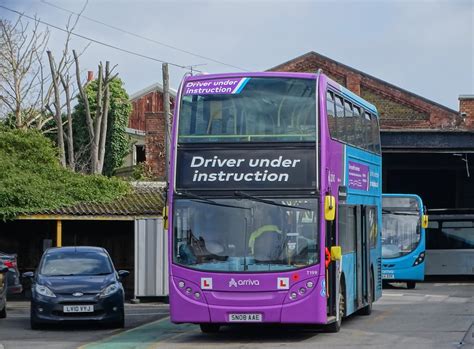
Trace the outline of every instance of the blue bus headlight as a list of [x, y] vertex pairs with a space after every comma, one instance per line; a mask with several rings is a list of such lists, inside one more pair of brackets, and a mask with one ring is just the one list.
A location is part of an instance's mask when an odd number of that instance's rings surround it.
[[47, 287], [42, 285], [36, 284], [35, 288], [35, 292], [42, 296], [49, 297], [53, 298], [56, 297], [54, 293]]
[[425, 256], [425, 252], [421, 252], [418, 256], [413, 264], [413, 266], [416, 266], [420, 264], [424, 261]]
[[110, 285], [103, 289], [99, 296], [100, 298], [104, 298], [109, 296], [115, 293], [119, 290], [119, 285], [116, 283], [114, 283]]

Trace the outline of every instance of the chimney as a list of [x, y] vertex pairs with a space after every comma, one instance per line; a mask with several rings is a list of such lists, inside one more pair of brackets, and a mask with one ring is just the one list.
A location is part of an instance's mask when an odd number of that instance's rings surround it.
[[460, 95], [459, 98], [459, 111], [462, 118], [466, 127], [470, 128], [474, 128], [474, 95]]
[[94, 80], [94, 72], [92, 71], [88, 71], [87, 80], [87, 82], [89, 82], [93, 80]]

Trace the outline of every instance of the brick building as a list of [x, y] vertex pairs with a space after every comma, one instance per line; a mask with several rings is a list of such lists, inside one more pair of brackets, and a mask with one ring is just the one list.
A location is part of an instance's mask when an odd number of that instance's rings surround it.
[[459, 106], [460, 114], [461, 118], [465, 120], [466, 125], [470, 128], [474, 128], [474, 95], [460, 95], [459, 98]]
[[333, 79], [368, 101], [377, 106], [381, 119], [381, 126], [382, 130], [399, 129], [458, 129], [467, 128], [468, 124], [464, 123], [460, 117], [458, 111], [449, 108], [367, 74], [314, 52], [310, 52], [306, 54], [270, 69], [270, 71], [315, 72], [320, 68]]
[[[164, 146], [165, 124], [163, 116], [163, 87], [160, 83], [156, 83], [135, 93], [130, 96], [130, 100], [132, 104], [132, 113], [129, 122], [129, 128], [139, 130], [145, 132], [145, 144], [144, 148], [145, 156], [145, 161], [153, 176], [160, 180], [164, 179], [165, 173], [165, 157]], [[171, 110], [173, 110], [174, 102], [176, 95], [176, 91], [170, 88]]]
[[430, 208], [461, 208], [474, 207], [474, 182], [471, 177], [470, 162], [474, 160], [474, 95], [463, 95], [459, 96], [460, 110], [456, 111], [336, 61], [315, 52], [310, 52], [270, 69], [270, 71], [315, 72], [321, 68], [327, 75], [373, 104], [378, 108], [381, 119], [381, 129], [383, 160], [383, 191], [395, 193], [418, 193]]

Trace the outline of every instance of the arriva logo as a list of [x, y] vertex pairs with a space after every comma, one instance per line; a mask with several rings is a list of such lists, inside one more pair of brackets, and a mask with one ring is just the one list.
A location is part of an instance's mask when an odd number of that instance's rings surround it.
[[229, 287], [248, 286], [259, 286], [259, 280], [253, 280], [249, 279], [245, 280], [240, 280], [236, 281], [233, 277], [229, 282]]

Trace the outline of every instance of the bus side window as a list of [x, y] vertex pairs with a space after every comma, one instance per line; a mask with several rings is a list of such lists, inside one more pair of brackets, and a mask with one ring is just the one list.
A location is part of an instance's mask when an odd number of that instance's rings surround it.
[[336, 111], [334, 101], [334, 96], [332, 92], [328, 91], [327, 92], [327, 96], [326, 103], [327, 111], [328, 125], [330, 133], [330, 136], [335, 139], [339, 138], [338, 137], [337, 130], [337, 124]]
[[354, 122], [355, 128], [354, 126], [355, 134], [355, 140], [356, 144], [355, 145], [361, 148], [365, 149], [366, 139], [364, 132], [363, 118], [361, 116], [361, 108], [355, 105], [353, 106], [354, 118]]
[[337, 134], [338, 140], [344, 141], [345, 142], [346, 140], [344, 136], [345, 130], [345, 126], [346, 121], [344, 118], [344, 106], [342, 97], [341, 97], [337, 95], [335, 97], [336, 112], [336, 116], [337, 120], [336, 119]]
[[345, 122], [344, 133], [344, 137], [348, 143], [352, 144], [353, 145], [357, 145], [356, 140], [355, 125], [354, 121], [353, 108], [351, 103], [347, 101], [344, 101], [344, 106], [345, 114], [344, 112], [345, 117], [344, 118]]
[[371, 126], [372, 134], [372, 139], [373, 143], [375, 146], [374, 152], [380, 155], [381, 151], [380, 135], [379, 128], [379, 123], [378, 119], [375, 115], [371, 114], [371, 120], [372, 128]]
[[371, 120], [371, 116], [368, 112], [364, 112], [363, 123], [365, 139], [365, 145], [366, 145], [365, 149], [370, 150], [368, 151], [376, 152], [376, 148], [373, 137], [373, 132], [372, 128], [373, 126]]

